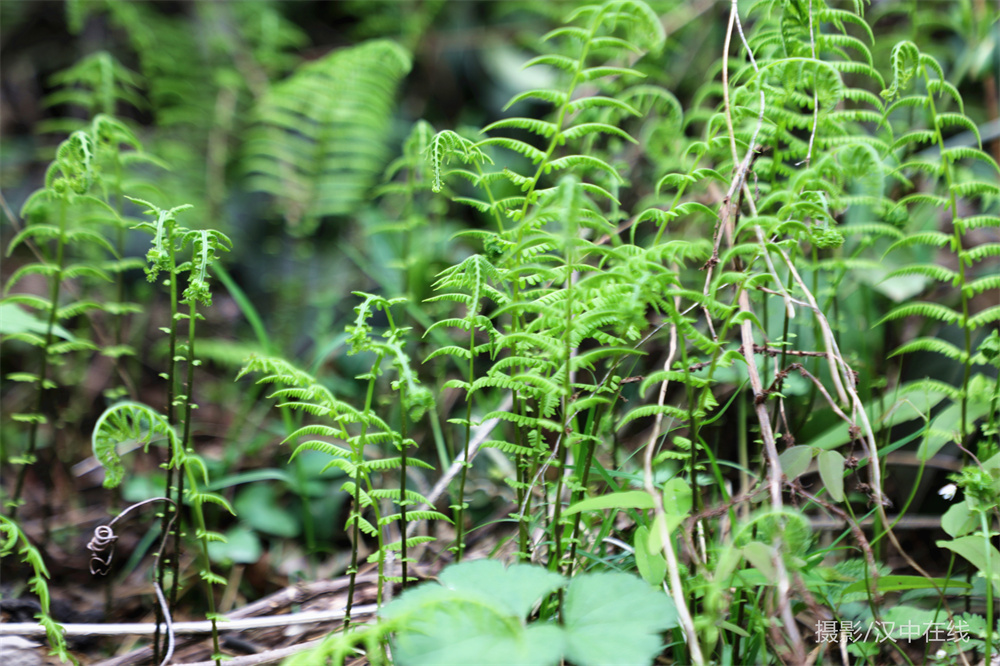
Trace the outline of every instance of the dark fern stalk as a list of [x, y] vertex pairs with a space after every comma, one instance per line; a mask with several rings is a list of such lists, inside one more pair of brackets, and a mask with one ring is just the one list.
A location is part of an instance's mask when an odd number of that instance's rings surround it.
[[[179, 297], [177, 267], [178, 236], [176, 218], [177, 214], [193, 207], [187, 204], [167, 210], [163, 210], [144, 200], [127, 197], [134, 203], [147, 208], [147, 214], [155, 216], [155, 222], [141, 222], [136, 228], [153, 232], [152, 246], [147, 253], [147, 280], [155, 283], [161, 272], [166, 274], [165, 285], [168, 289], [170, 316], [169, 326], [160, 329], [168, 335], [167, 371], [160, 375], [167, 382], [166, 419], [172, 428], [176, 426], [176, 388], [178, 379], [177, 330], [179, 320], [178, 301]], [[173, 548], [164, 551], [168, 556], [157, 561], [157, 582], [163, 589], [168, 567], [172, 573], [168, 594], [169, 608], [174, 609], [179, 589], [179, 560], [182, 526], [180, 521], [169, 515], [171, 511], [178, 511], [182, 504], [184, 477], [175, 463], [184, 452], [176, 450], [173, 437], [168, 442], [165, 494], [172, 503], [172, 509], [163, 512], [161, 526], [165, 539], [171, 538], [165, 531], [173, 524], [175, 532]], [[159, 630], [154, 637], [154, 660], [159, 656]]]

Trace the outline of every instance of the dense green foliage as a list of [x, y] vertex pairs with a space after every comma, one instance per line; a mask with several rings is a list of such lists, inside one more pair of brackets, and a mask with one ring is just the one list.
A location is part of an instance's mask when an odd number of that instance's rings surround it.
[[[31, 136], [59, 135], [42, 182], [5, 171], [4, 375], [2, 556], [28, 565], [52, 648], [72, 659], [50, 612], [48, 570], [20, 521], [57, 511], [43, 467], [65, 471], [91, 455], [103, 468], [115, 513], [144, 500], [164, 501], [155, 561], [130, 564], [155, 580], [157, 621], [191, 603], [213, 621], [213, 659], [222, 659], [216, 609], [225, 571], [260, 561], [265, 542], [302, 555], [299, 575], [331, 570], [349, 580], [343, 628], [297, 662], [343, 661], [360, 648], [372, 663], [470, 663], [471, 655], [495, 655], [496, 663], [742, 663], [802, 663], [849, 654], [868, 663], [976, 660], [998, 651], [1000, 475], [1000, 142], [995, 95], [1000, 68], [1000, 19], [986, 3], [828, 3], [823, 0], [762, 0], [693, 7], [675, 0], [581, 3], [332, 3], [344, 24], [336, 48], [308, 49], [324, 34], [311, 3], [156, 3], [67, 0], [67, 28], [80, 38], [107, 29], [107, 44], [53, 73], [48, 83], [51, 114]], [[478, 54], [497, 86], [479, 99], [442, 99], [441, 42], [475, 10], [507, 27]], [[374, 566], [379, 617], [366, 624], [352, 614], [365, 556]], [[915, 513], [940, 520], [915, 552], [903, 529]], [[170, 661], [174, 644], [166, 624], [153, 640], [156, 661]], [[928, 491], [950, 481], [962, 495], [947, 509]], [[33, 15], [28, 3], [4, 3], [5, 25]], [[435, 562], [451, 563], [434, 583], [408, 588]], [[200, 581], [202, 597], [180, 596]], [[938, 49], [945, 36], [963, 49]]]

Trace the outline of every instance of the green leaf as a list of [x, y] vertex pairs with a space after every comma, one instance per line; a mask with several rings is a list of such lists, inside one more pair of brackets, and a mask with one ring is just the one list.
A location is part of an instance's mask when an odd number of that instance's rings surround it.
[[839, 452], [831, 450], [821, 451], [817, 459], [820, 475], [824, 485], [832, 498], [837, 502], [842, 502], [844, 499], [844, 479], [843, 475], [844, 465], [844, 458]]
[[941, 521], [942, 529], [951, 537], [958, 537], [966, 535], [975, 530], [978, 525], [978, 521], [967, 503], [963, 501], [952, 505], [942, 516]]
[[228, 565], [233, 563], [248, 564], [257, 562], [261, 557], [263, 549], [259, 538], [255, 532], [245, 527], [238, 526], [226, 532], [225, 541], [213, 541], [208, 544], [208, 550], [210, 558], [215, 562]]
[[237, 513], [249, 527], [261, 532], [284, 538], [295, 538], [300, 534], [301, 526], [299, 517], [281, 505], [277, 489], [274, 485], [263, 483], [252, 483], [240, 489], [235, 498], [234, 504]]
[[505, 666], [509, 664], [524, 664], [528, 666], [556, 666], [563, 652], [563, 631], [556, 625], [537, 625], [526, 628], [518, 618], [508, 615], [505, 605], [497, 605], [487, 596], [471, 591], [458, 591], [431, 584], [408, 590], [384, 610], [383, 615], [387, 620], [399, 622], [399, 626], [393, 646], [394, 661], [401, 666], [465, 666], [469, 664], [484, 664], [488, 666]]
[[772, 551], [771, 547], [764, 543], [759, 541], [751, 541], [743, 546], [742, 550], [745, 557], [767, 581], [775, 581], [777, 577], [777, 573], [772, 560]]
[[446, 587], [458, 591], [478, 592], [488, 597], [497, 604], [501, 605], [513, 615], [521, 619], [525, 618], [539, 599], [565, 584], [564, 578], [560, 575], [542, 568], [523, 564], [515, 564], [506, 569], [501, 562], [494, 560], [480, 560], [469, 562], [465, 562], [446, 568], [439, 577], [440, 583]]
[[569, 507], [563, 514], [567, 516], [585, 511], [602, 510], [612, 508], [621, 509], [625, 508], [648, 509], [654, 508], [654, 500], [646, 491], [622, 491], [585, 499]]
[[[877, 580], [877, 591], [886, 592], [932, 588], [936, 585], [940, 588], [950, 588], [971, 589], [973, 585], [953, 579], [929, 579], [922, 576], [892, 575], [888, 576], [880, 576]], [[866, 591], [867, 587], [865, 580], [859, 580], [846, 587], [841, 593], [846, 594]]]
[[663, 582], [666, 572], [666, 560], [659, 552], [653, 551], [650, 547], [650, 536], [649, 527], [641, 526], [636, 529], [634, 540], [634, 547], [636, 564], [640, 574], [647, 583], [654, 586], [658, 586]]
[[996, 589], [1000, 594], [1000, 551], [982, 536], [965, 536], [949, 541], [936, 541], [937, 545], [942, 548], [946, 548], [960, 555], [975, 566], [985, 575], [987, 571], [987, 554], [989, 558], [989, 571]]
[[[663, 495], [663, 504], [667, 522], [667, 532], [672, 533], [690, 514], [693, 504], [693, 494], [690, 486], [684, 478], [674, 476], [664, 484]], [[655, 534], [652, 539], [652, 548], [657, 552], [662, 545]]]
[[[13, 303], [0, 303], [0, 335], [12, 335], [26, 332], [44, 334], [46, 330], [46, 323]], [[74, 341], [75, 337], [67, 330], [56, 323], [53, 327], [53, 334], [68, 341]]]
[[788, 448], [779, 455], [779, 459], [783, 474], [791, 481], [806, 472], [812, 459], [813, 451], [811, 447], [796, 445]]
[[608, 664], [647, 666], [663, 647], [659, 633], [678, 625], [677, 612], [672, 600], [661, 591], [652, 589], [642, 580], [632, 575], [615, 572], [604, 572], [579, 576], [570, 583], [565, 596], [563, 617], [566, 634], [566, 658], [577, 666], [604, 666]]

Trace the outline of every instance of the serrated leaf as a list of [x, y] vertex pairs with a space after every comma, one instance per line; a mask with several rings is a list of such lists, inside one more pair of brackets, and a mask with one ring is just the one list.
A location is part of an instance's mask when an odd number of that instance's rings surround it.
[[523, 564], [515, 564], [507, 568], [498, 560], [478, 560], [470, 562], [465, 562], [446, 568], [439, 577], [440, 583], [450, 589], [461, 591], [478, 592], [492, 599], [494, 603], [501, 605], [509, 611], [511, 615], [523, 619], [528, 615], [532, 608], [541, 598], [565, 584], [565, 579], [560, 575], [539, 567]]
[[661, 649], [662, 643], [659, 633], [678, 625], [677, 611], [671, 599], [660, 590], [654, 590], [642, 580], [629, 574], [614, 572], [602, 572], [576, 577], [570, 584], [565, 595], [563, 615], [566, 637], [566, 658], [578, 666], [604, 666], [608, 664], [647, 666]]

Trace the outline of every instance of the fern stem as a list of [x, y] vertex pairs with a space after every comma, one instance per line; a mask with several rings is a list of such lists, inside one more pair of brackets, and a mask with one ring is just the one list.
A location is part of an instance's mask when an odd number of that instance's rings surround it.
[[[357, 445], [352, 447], [352, 453], [354, 466], [354, 501], [351, 564], [349, 570], [348, 598], [345, 611], [344, 626], [346, 632], [350, 627], [351, 613], [355, 591], [358, 568], [358, 556], [360, 540], [361, 500], [361, 477], [364, 473], [364, 452], [373, 399], [376, 380], [383, 357], [381, 353], [377, 352], [375, 361], [370, 372], [364, 408], [361, 421], [361, 430]], [[382, 573], [380, 569], [378, 585], [378, 594], [381, 599]], [[380, 527], [376, 524], [376, 528], [380, 531]]]
[[[470, 394], [466, 393], [466, 409], [464, 443], [462, 469], [460, 475], [459, 488], [455, 521], [456, 531], [456, 563], [461, 561], [464, 549], [464, 527], [465, 491], [467, 472], [471, 465], [468, 458], [471, 435], [472, 401]], [[470, 329], [469, 349], [470, 353], [467, 380], [470, 390], [475, 377], [474, 365], [475, 343], [475, 328], [474, 323]]]
[[[211, 562], [208, 548], [209, 538], [201, 500], [193, 497], [191, 504], [192, 514], [195, 520], [198, 535], [201, 546], [200, 556], [202, 568], [201, 576], [205, 582], [208, 611], [206, 617], [210, 620], [212, 627], [213, 652], [212, 659], [216, 662], [216, 666], [221, 666], [221, 656], [214, 592], [214, 583], [212, 579], [214, 575], [211, 571]], [[197, 494], [198, 487], [191, 464], [184, 463], [184, 470], [189, 482], [192, 495]]]
[[[166, 237], [169, 254], [168, 272], [170, 313], [168, 351], [167, 396], [166, 414], [168, 422], [172, 428], [177, 425], [175, 408], [177, 376], [178, 302], [176, 263], [176, 243], [174, 237], [175, 226], [172, 222]], [[173, 439], [168, 439], [165, 494], [168, 499], [173, 501], [173, 511], [178, 514], [176, 522], [169, 517], [170, 508], [164, 510], [161, 525], [164, 540], [169, 538], [169, 531], [172, 522], [175, 530], [173, 551], [169, 558], [173, 579], [170, 586], [169, 605], [170, 610], [175, 609], [179, 588], [178, 574], [179, 570], [180, 536], [182, 529], [179, 512], [179, 508], [183, 502], [181, 491], [183, 480], [181, 471], [177, 468], [176, 475], [177, 488], [174, 488], [175, 478], [174, 460], [178, 453], [175, 449]], [[158, 581], [162, 590], [165, 574], [165, 563], [160, 559], [157, 563]]]
[[406, 590], [408, 573], [407, 526], [407, 509], [408, 503], [406, 491], [407, 487], [407, 450], [408, 446], [407, 397], [405, 383], [401, 388], [401, 424], [400, 428], [401, 442], [401, 457], [400, 496], [400, 532], [401, 538], [400, 551], [401, 571], [402, 577], [401, 586], [402, 590]]

